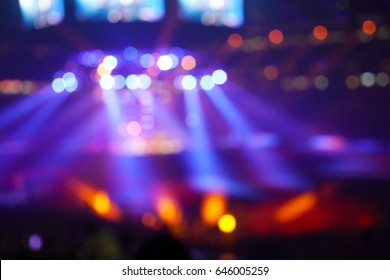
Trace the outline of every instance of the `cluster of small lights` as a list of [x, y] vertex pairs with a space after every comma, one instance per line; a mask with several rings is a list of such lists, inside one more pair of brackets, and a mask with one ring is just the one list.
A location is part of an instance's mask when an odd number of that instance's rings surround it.
[[30, 81], [24, 81], [16, 79], [15, 80], [7, 79], [5, 80], [0, 80], [0, 93], [3, 94], [23, 94], [28, 95], [33, 93], [37, 90], [38, 86], [36, 82]]
[[349, 75], [345, 80], [346, 87], [351, 90], [354, 90], [360, 87], [369, 88], [374, 86], [385, 87], [389, 86], [390, 84], [390, 78], [389, 74], [382, 72], [375, 74], [371, 72], [365, 72], [359, 75]]
[[29, 27], [32, 26], [36, 29], [40, 29], [61, 23], [64, 17], [64, 5], [63, 1], [59, 0], [19, 0], [19, 4], [21, 9], [21, 13], [23, 18], [24, 25]]
[[231, 234], [237, 229], [237, 217], [233, 214], [227, 212], [227, 207], [228, 205], [226, 196], [218, 193], [208, 193], [203, 199], [200, 207], [201, 223], [190, 224], [184, 218], [182, 206], [177, 198], [171, 194], [165, 193], [159, 193], [155, 199], [155, 213], [151, 212], [144, 213], [141, 218], [142, 223], [145, 227], [157, 230], [161, 230], [164, 224], [172, 230], [174, 234], [185, 234], [189, 231], [194, 231], [198, 234], [211, 228], [218, 228], [219, 231], [224, 234]]
[[118, 125], [118, 134], [124, 138], [110, 142], [107, 147], [101, 147], [97, 149], [92, 142], [88, 150], [93, 153], [102, 151], [102, 149], [114, 154], [135, 156], [156, 155], [163, 155], [176, 154], [184, 150], [184, 144], [182, 140], [178, 139], [173, 139], [166, 137], [162, 137], [158, 136], [158, 133], [153, 134], [153, 137], [143, 137], [142, 134], [146, 129], [142, 122], [134, 121]]
[[[149, 91], [156, 95], [161, 96], [161, 99], [167, 100], [166, 95], [159, 93], [168, 90], [175, 89], [180, 92], [184, 90], [193, 90], [198, 87], [206, 91], [212, 90], [217, 85], [222, 85], [226, 83], [228, 79], [227, 73], [223, 69], [218, 69], [208, 74], [204, 73], [197, 60], [193, 55], [184, 53], [184, 49], [174, 48], [169, 51], [163, 52], [145, 52], [133, 47], [128, 47], [122, 53], [113, 55], [106, 55], [100, 51], [86, 51], [79, 54], [77, 58], [78, 62], [78, 69], [74, 69], [70, 72], [65, 73], [62, 77], [58, 77], [53, 80], [52, 85], [54, 92], [58, 93], [66, 91], [71, 92], [78, 90], [81, 86], [90, 84], [90, 81], [94, 84], [98, 84], [103, 91], [114, 90], [121, 92], [128, 91]], [[84, 73], [89, 71], [89, 75], [83, 75], [83, 77], [88, 76], [90, 80], [86, 81], [76, 77], [75, 73]]]
[[[147, 52], [129, 46], [121, 53], [110, 55], [98, 50], [81, 52], [77, 58], [77, 67], [59, 77], [57, 76], [51, 83], [54, 93], [73, 92], [88, 84], [98, 84], [102, 90], [131, 91], [149, 91], [164, 102], [169, 102], [172, 92], [190, 91], [198, 88], [207, 91], [213, 90], [215, 86], [225, 84], [229, 77], [223, 69], [218, 69], [212, 72], [202, 69], [200, 62], [194, 55], [186, 54], [184, 50], [178, 48], [157, 52]], [[260, 76], [269, 81], [279, 80], [280, 87], [286, 91], [298, 90], [302, 91], [313, 88], [320, 90], [325, 90], [331, 85], [328, 77], [320, 74], [316, 76], [306, 75], [301, 75], [293, 77], [280, 77], [280, 71], [276, 65], [268, 65], [263, 68]], [[285, 45], [285, 38], [282, 31], [278, 29], [269, 31], [268, 38], [259, 38], [244, 40], [240, 34], [234, 33], [230, 35], [227, 42], [230, 47], [235, 49], [242, 48], [247, 50], [246, 41], [250, 41], [260, 49], [272, 44], [277, 45]], [[368, 88], [374, 86], [385, 87], [389, 85], [389, 74], [385, 72], [376, 73], [365, 72], [359, 75], [351, 75], [345, 78], [345, 83], [348, 88], [353, 90], [359, 87], [364, 87]], [[20, 93], [29, 94], [36, 90], [36, 83], [29, 81], [5, 80], [0, 82], [0, 93], [9, 94], [15, 94]], [[328, 41], [330, 36], [328, 29], [322, 25], [313, 26], [312, 38], [318, 41]], [[383, 27], [377, 27], [373, 21], [367, 20], [362, 23], [361, 31], [368, 36], [378, 34]], [[91, 77], [85, 82], [84, 77]], [[82, 75], [76, 76], [76, 72]], [[89, 72], [89, 76], [84, 74]]]
[[52, 85], [52, 89], [57, 93], [61, 93], [65, 91], [70, 93], [75, 92], [78, 88], [79, 84], [75, 74], [71, 72], [66, 72], [62, 77], [56, 78], [53, 80]]
[[[280, 80], [280, 87], [285, 91], [293, 91], [295, 90], [302, 91], [314, 88], [318, 90], [326, 90], [330, 86], [330, 82], [328, 77], [324, 75], [310, 76], [302, 75], [292, 77], [285, 77]], [[384, 72], [377, 73], [377, 74], [370, 72], [365, 72], [359, 75], [350, 75], [345, 78], [345, 82], [347, 89], [354, 90], [360, 87], [367, 88], [371, 87], [376, 86], [384, 88], [390, 85], [390, 75]], [[262, 72], [262, 76], [267, 80], [272, 81], [277, 79], [279, 75], [279, 72], [277, 67], [273, 65], [269, 65], [264, 68]]]
[[295, 90], [302, 91], [307, 90], [311, 88], [314, 88], [318, 90], [326, 90], [329, 86], [329, 80], [326, 76], [322, 75], [314, 76], [310, 76], [298, 75], [300, 76], [292, 77], [288, 77], [281, 79], [280, 84], [281, 88], [286, 91], [291, 91]]
[[174, 83], [175, 87], [179, 90], [183, 90], [190, 91], [196, 89], [199, 83], [200, 88], [206, 91], [210, 91], [217, 85], [222, 85], [226, 83], [228, 79], [227, 73], [223, 69], [219, 69], [214, 71], [211, 75], [204, 75], [198, 81], [195, 76], [191, 75], [183, 75], [177, 76]]
[[140, 20], [148, 22], [152, 22], [160, 20], [164, 15], [165, 11], [162, 0], [144, 0], [140, 1], [128, 0], [112, 0], [100, 1], [80, 0], [76, 0], [76, 12], [78, 19], [83, 20], [92, 18], [99, 19], [107, 19], [109, 23], [126, 22], [132, 22], [136, 20]]
[[[244, 39], [243, 36], [238, 33], [232, 33], [227, 39], [227, 45], [234, 50], [239, 50], [246, 52], [262, 51], [273, 46], [289, 47], [296, 46], [300, 46], [306, 42], [307, 42], [313, 45], [324, 44], [339, 44], [345, 41], [348, 36], [349, 35], [342, 31], [329, 31], [327, 27], [323, 25], [318, 25], [313, 27], [311, 34], [301, 35], [303, 34], [288, 34], [288, 37], [281, 29], [273, 29], [263, 36], [258, 36]], [[367, 43], [376, 38], [380, 40], [390, 40], [390, 27], [386, 26], [382, 26], [378, 27], [376, 23], [372, 20], [369, 19], [364, 21], [359, 29], [357, 30], [356, 35], [358, 40], [363, 43]], [[300, 38], [299, 40], [295, 38]]]
[[238, 27], [242, 25], [244, 20], [243, 0], [228, 1], [224, 0], [202, 0], [198, 1], [190, 0], [179, 0], [178, 3], [181, 17], [187, 19], [193, 19], [197, 21], [199, 20], [203, 25], [210, 26], [212, 25], [217, 26], [225, 26], [234, 28]]

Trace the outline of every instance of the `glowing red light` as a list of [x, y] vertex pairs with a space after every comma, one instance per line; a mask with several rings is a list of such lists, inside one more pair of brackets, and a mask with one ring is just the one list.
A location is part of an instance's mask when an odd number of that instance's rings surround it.
[[364, 21], [362, 25], [362, 29], [366, 34], [371, 35], [375, 33], [377, 28], [375, 23], [371, 20], [368, 20]]
[[243, 43], [243, 39], [241, 35], [237, 33], [234, 33], [229, 36], [228, 41], [229, 46], [233, 48], [237, 48], [241, 47]]
[[282, 43], [284, 39], [284, 35], [283, 34], [280, 30], [276, 29], [275, 29], [271, 31], [268, 36], [270, 42], [276, 45], [278, 45]]
[[326, 39], [328, 35], [328, 31], [327, 28], [322, 25], [317, 25], [319, 26], [314, 27], [313, 31], [313, 35], [316, 39], [321, 41]]

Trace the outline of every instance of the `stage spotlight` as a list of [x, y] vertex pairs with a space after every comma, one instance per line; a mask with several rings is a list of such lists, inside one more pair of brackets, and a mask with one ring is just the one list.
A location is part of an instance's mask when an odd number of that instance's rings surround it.
[[215, 84], [220, 85], [222, 85], [226, 83], [228, 79], [227, 73], [224, 71], [220, 69], [216, 70], [215, 70], [212, 75], [212, 80]]
[[191, 75], [185, 75], [181, 80], [181, 85], [184, 90], [186, 90], [190, 91], [195, 89], [197, 85], [197, 81], [195, 77]]
[[213, 80], [212, 76], [208, 75], [206, 75], [202, 77], [200, 81], [200, 85], [202, 89], [207, 91], [212, 90], [215, 86], [215, 82]]
[[208, 25], [225, 26], [234, 28], [239, 27], [243, 24], [244, 18], [243, 0], [179, 0], [179, 11], [182, 18], [186, 20], [190, 20], [201, 21], [204, 25]]
[[157, 61], [157, 65], [160, 70], [165, 71], [169, 70], [173, 67], [174, 63], [174, 62], [171, 56], [167, 55], [163, 55], [159, 57]]
[[108, 56], [106, 57], [105, 57], [102, 63], [103, 67], [107, 70], [110, 71], [114, 70], [117, 66], [118, 64], [118, 60], [113, 56]]
[[60, 93], [65, 91], [70, 93], [74, 92], [78, 89], [79, 85], [77, 78], [74, 73], [70, 72], [66, 72], [62, 77], [55, 78], [52, 82], [52, 88], [56, 93]]
[[114, 76], [115, 83], [114, 87], [116, 90], [120, 90], [124, 88], [126, 85], [126, 78], [124, 76], [120, 75], [115, 75], [117, 76]]
[[137, 89], [138, 88], [140, 84], [140, 80], [138, 76], [134, 74], [130, 74], [126, 79], [126, 85], [128, 89], [133, 90]]
[[65, 89], [65, 83], [63, 79], [61, 78], [57, 78], [53, 80], [52, 85], [53, 90], [57, 93], [60, 93], [64, 91]]
[[107, 19], [110, 23], [123, 22], [130, 22], [138, 20], [150, 22], [158, 21], [165, 15], [164, 0], [98, 0], [94, 1], [88, 0], [76, 0], [76, 16], [81, 20], [91, 19], [100, 20]]
[[113, 89], [115, 85], [115, 78], [113, 76], [109, 75], [105, 75], [103, 76], [102, 76], [99, 82], [100, 85], [102, 89], [107, 90]]
[[141, 74], [141, 76], [140, 74], [138, 78], [139, 80], [139, 88], [142, 89], [147, 89], [151, 86], [152, 82], [151, 78], [146, 74]]
[[63, 79], [65, 86], [65, 90], [70, 93], [76, 91], [76, 90], [78, 86], [78, 82], [76, 77], [74, 73], [69, 72], [64, 74]]
[[19, 0], [20, 10], [21, 8], [22, 19], [23, 25], [28, 28], [33, 28], [40, 29], [61, 23], [64, 17], [64, 5], [63, 0]]

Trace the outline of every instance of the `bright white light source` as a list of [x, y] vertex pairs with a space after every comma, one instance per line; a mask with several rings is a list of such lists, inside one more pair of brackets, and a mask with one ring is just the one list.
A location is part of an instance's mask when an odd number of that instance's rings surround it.
[[123, 5], [125, 6], [133, 4], [134, 0], [120, 0], [119, 2]]
[[185, 75], [181, 80], [181, 85], [184, 90], [194, 90], [196, 88], [197, 82], [196, 78], [194, 76], [190, 75]]
[[138, 87], [141, 89], [145, 89], [149, 88], [152, 82], [151, 78], [147, 75], [145, 74], [141, 74], [140, 76], [139, 74], [138, 80], [139, 78], [139, 83]]
[[215, 71], [214, 71], [212, 75], [212, 79], [214, 83], [218, 85], [222, 85], [227, 82], [228, 77], [226, 72], [220, 69]]
[[54, 25], [58, 24], [63, 20], [64, 16], [64, 7], [63, 0], [19, 0], [19, 1], [23, 23], [26, 27], [34, 27], [38, 29], [46, 27], [50, 25]]
[[39, 0], [38, 3], [38, 7], [40, 11], [45, 12], [49, 11], [53, 4], [51, 0]]
[[65, 90], [68, 92], [73, 92], [77, 89], [78, 85], [78, 83], [76, 77], [74, 73], [68, 72], [63, 75], [63, 79], [65, 86]]
[[129, 75], [126, 79], [126, 85], [128, 89], [133, 90], [138, 88], [140, 84], [140, 80], [138, 76], [133, 74], [131, 75]]
[[53, 80], [52, 85], [53, 90], [57, 93], [60, 93], [64, 91], [65, 89], [65, 83], [63, 79], [61, 78], [57, 78]]
[[118, 64], [118, 59], [113, 56], [109, 56], [105, 57], [102, 63], [103, 67], [107, 70], [111, 71], [116, 68]]
[[375, 75], [373, 73], [369, 72], [366, 72], [362, 74], [360, 78], [361, 82], [362, 85], [366, 87], [372, 87], [375, 83]]
[[224, 0], [209, 0], [209, 5], [211, 9], [218, 10], [222, 10], [226, 8], [225, 5], [226, 7], [226, 1]]
[[200, 85], [202, 89], [207, 91], [212, 90], [215, 86], [215, 84], [212, 78], [212, 76], [208, 75], [206, 75], [202, 77], [200, 81]]
[[243, 24], [244, 18], [244, 9], [243, 0], [178, 0], [180, 12], [185, 19], [192, 20], [200, 20], [203, 24], [208, 25], [226, 26], [233, 27], [237, 27]]
[[168, 55], [171, 59], [173, 64], [171, 68], [174, 68], [178, 66], [179, 62], [179, 61], [178, 57], [174, 54], [170, 54]]
[[102, 89], [106, 90], [113, 89], [115, 85], [115, 78], [110, 75], [106, 75], [102, 76], [99, 82], [100, 85]]
[[168, 55], [163, 55], [158, 58], [157, 65], [160, 70], [165, 71], [166, 71], [172, 68], [174, 63], [173, 62], [172, 58]]
[[33, 10], [35, 7], [35, 1], [33, 0], [19, 0], [19, 1], [21, 8], [30, 11], [28, 10]]

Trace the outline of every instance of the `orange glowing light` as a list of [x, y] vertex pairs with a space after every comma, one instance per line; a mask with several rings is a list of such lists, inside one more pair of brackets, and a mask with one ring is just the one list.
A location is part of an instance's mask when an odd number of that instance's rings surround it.
[[93, 201], [93, 209], [99, 214], [100, 214], [104, 215], [109, 213], [111, 208], [111, 205], [110, 200], [108, 196], [105, 192], [101, 192], [101, 191], [94, 194]]
[[298, 196], [288, 201], [276, 210], [275, 215], [275, 220], [280, 223], [290, 222], [298, 218], [315, 207], [318, 201], [317, 196], [313, 193], [309, 192]]
[[75, 196], [81, 201], [87, 205], [94, 212], [101, 217], [105, 219], [113, 221], [119, 221], [122, 217], [122, 213], [119, 207], [111, 200], [106, 192], [98, 190], [91, 185], [85, 182], [79, 180], [73, 179], [70, 183], [70, 189]]
[[218, 227], [222, 233], [232, 233], [236, 228], [236, 219], [233, 215], [229, 214], [224, 214], [218, 221]]
[[227, 41], [229, 46], [233, 48], [239, 48], [241, 47], [243, 43], [243, 39], [241, 35], [237, 33], [233, 33], [228, 37], [228, 41]]
[[269, 33], [268, 38], [270, 42], [276, 45], [278, 45], [282, 43], [284, 39], [284, 35], [283, 34], [280, 30], [276, 29], [274, 29]]
[[322, 41], [326, 39], [328, 35], [328, 31], [327, 28], [322, 25], [317, 25], [319, 26], [314, 27], [313, 31], [313, 35], [317, 40]]
[[193, 56], [189, 55], [187, 55], [183, 57], [181, 61], [181, 65], [183, 69], [188, 71], [194, 69], [196, 66], [196, 60]]
[[162, 196], [158, 198], [157, 205], [157, 212], [163, 222], [164, 222], [168, 225], [175, 226], [180, 224], [181, 223], [182, 215], [180, 208], [178, 204], [173, 198], [166, 196]]
[[227, 204], [226, 199], [223, 195], [217, 194], [211, 194], [207, 196], [206, 196], [203, 201], [201, 207], [201, 216], [204, 223], [208, 225], [212, 226], [216, 225], [220, 217], [226, 212]]
[[364, 21], [362, 25], [362, 29], [366, 34], [371, 35], [375, 33], [377, 28], [375, 23], [371, 20], [368, 20]]

